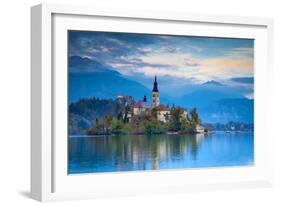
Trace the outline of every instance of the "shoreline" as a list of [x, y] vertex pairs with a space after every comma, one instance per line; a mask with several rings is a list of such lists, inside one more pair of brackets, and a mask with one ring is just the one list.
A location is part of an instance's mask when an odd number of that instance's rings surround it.
[[205, 135], [217, 133], [233, 134], [236, 133], [254, 133], [254, 131], [208, 131], [210, 132], [196, 133], [182, 133], [176, 132], [168, 133], [170, 132], [160, 134], [158, 133], [153, 134], [137, 133], [119, 134], [105, 134], [93, 135], [81, 134], [73, 135], [69, 135], [68, 138], [75, 138], [92, 137], [106, 137], [113, 136], [111, 137], [122, 136], [127, 136], [132, 135], [137, 136], [148, 135], [166, 135], [170, 136], [179, 135], [192, 135], [201, 134]]
[[117, 136], [126, 136], [133, 135], [138, 136], [145, 135], [149, 136], [150, 135], [167, 135], [171, 136], [176, 135], [189, 135], [202, 134], [206, 134], [211, 133], [213, 132], [196, 133], [192, 133], [184, 132], [186, 133], [174, 132], [167, 132], [165, 133], [154, 133], [150, 134], [142, 133], [133, 133], [117, 134], [105, 134], [89, 135], [85, 134], [79, 135], [70, 135], [67, 137], [100, 137]]

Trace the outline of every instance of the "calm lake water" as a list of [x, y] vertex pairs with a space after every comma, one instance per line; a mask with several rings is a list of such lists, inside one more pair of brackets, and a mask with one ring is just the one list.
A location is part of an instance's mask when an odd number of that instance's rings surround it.
[[105, 137], [69, 137], [68, 150], [69, 148], [69, 158], [68, 174], [90, 173], [107, 172], [126, 171], [149, 170], [167, 169], [217, 167], [253, 165], [254, 161], [254, 137], [252, 132], [234, 133], [217, 132], [215, 133], [206, 135], [202, 134], [192, 135], [154, 135], [150, 136], [140, 135], [111, 136]]

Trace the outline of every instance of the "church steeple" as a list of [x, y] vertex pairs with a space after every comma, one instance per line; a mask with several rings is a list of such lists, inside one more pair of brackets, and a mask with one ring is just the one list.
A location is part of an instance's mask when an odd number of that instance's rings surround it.
[[154, 86], [152, 91], [155, 92], [159, 92], [158, 89], [158, 85], [156, 76], [155, 74]]
[[152, 107], [155, 108], [153, 107], [158, 107], [160, 105], [160, 101], [159, 94], [158, 85], [156, 75], [155, 76], [154, 85], [152, 91]]
[[143, 99], [143, 102], [147, 102], [147, 99], [146, 94]]

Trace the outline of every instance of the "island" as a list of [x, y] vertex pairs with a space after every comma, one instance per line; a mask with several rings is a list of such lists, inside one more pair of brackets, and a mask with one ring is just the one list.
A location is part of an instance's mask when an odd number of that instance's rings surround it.
[[152, 101], [150, 105], [145, 94], [142, 100], [137, 101], [131, 96], [125, 96], [121, 94], [118, 94], [115, 101], [115, 108], [114, 110], [116, 115], [105, 114], [101, 119], [96, 118], [95, 122], [91, 128], [85, 131], [87, 135], [107, 135], [130, 134], [187, 134], [204, 133], [209, 132], [207, 128], [203, 127], [196, 108], [191, 109], [189, 113], [186, 109], [179, 106], [172, 105], [171, 107], [168, 105], [160, 104], [160, 93], [158, 87], [157, 78], [155, 75], [151, 97]]

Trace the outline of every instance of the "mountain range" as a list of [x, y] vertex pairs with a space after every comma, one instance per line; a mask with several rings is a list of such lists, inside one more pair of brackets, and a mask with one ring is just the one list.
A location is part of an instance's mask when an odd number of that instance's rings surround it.
[[[211, 80], [201, 84], [187, 84], [180, 87], [181, 88], [174, 92], [172, 88], [165, 90], [159, 83], [160, 97], [161, 103], [170, 105], [174, 104], [189, 109], [193, 107], [197, 107], [203, 122], [219, 122], [224, 123], [230, 121], [238, 121], [248, 123], [253, 123], [253, 115], [254, 101], [249, 99], [245, 98], [245, 94], [252, 92], [250, 87], [244, 87], [243, 84], [250, 84], [253, 82], [251, 78], [245, 77], [247, 78], [234, 78], [230, 79], [239, 85], [234, 86], [230, 86], [214, 80]], [[111, 67], [88, 58], [84, 58], [77, 56], [71, 56], [69, 59], [69, 99], [70, 103], [86, 98], [115, 99], [118, 94], [128, 95], [132, 96], [137, 100], [142, 99], [145, 94], [150, 102], [151, 90], [152, 88], [149, 88], [140, 82], [130, 77], [123, 75]], [[152, 87], [153, 82], [151, 82], [151, 87]]]
[[121, 93], [125, 95], [130, 95], [137, 99], [142, 99], [144, 95], [149, 95], [151, 91], [141, 84], [135, 81], [128, 79], [124, 77], [118, 72], [103, 65], [95, 61], [91, 60], [87, 58], [83, 58], [76, 56], [71, 56], [69, 62], [70, 71], [69, 80], [69, 101], [74, 102], [84, 98], [90, 98], [94, 97], [104, 99], [110, 98], [114, 98]]
[[214, 101], [206, 106], [200, 107], [198, 109], [199, 115], [200, 113], [201, 118], [204, 122], [213, 123], [227, 123], [231, 121], [236, 122], [249, 123], [253, 123], [254, 121], [254, 100], [252, 100], [244, 98], [239, 98], [235, 99], [222, 99]]

